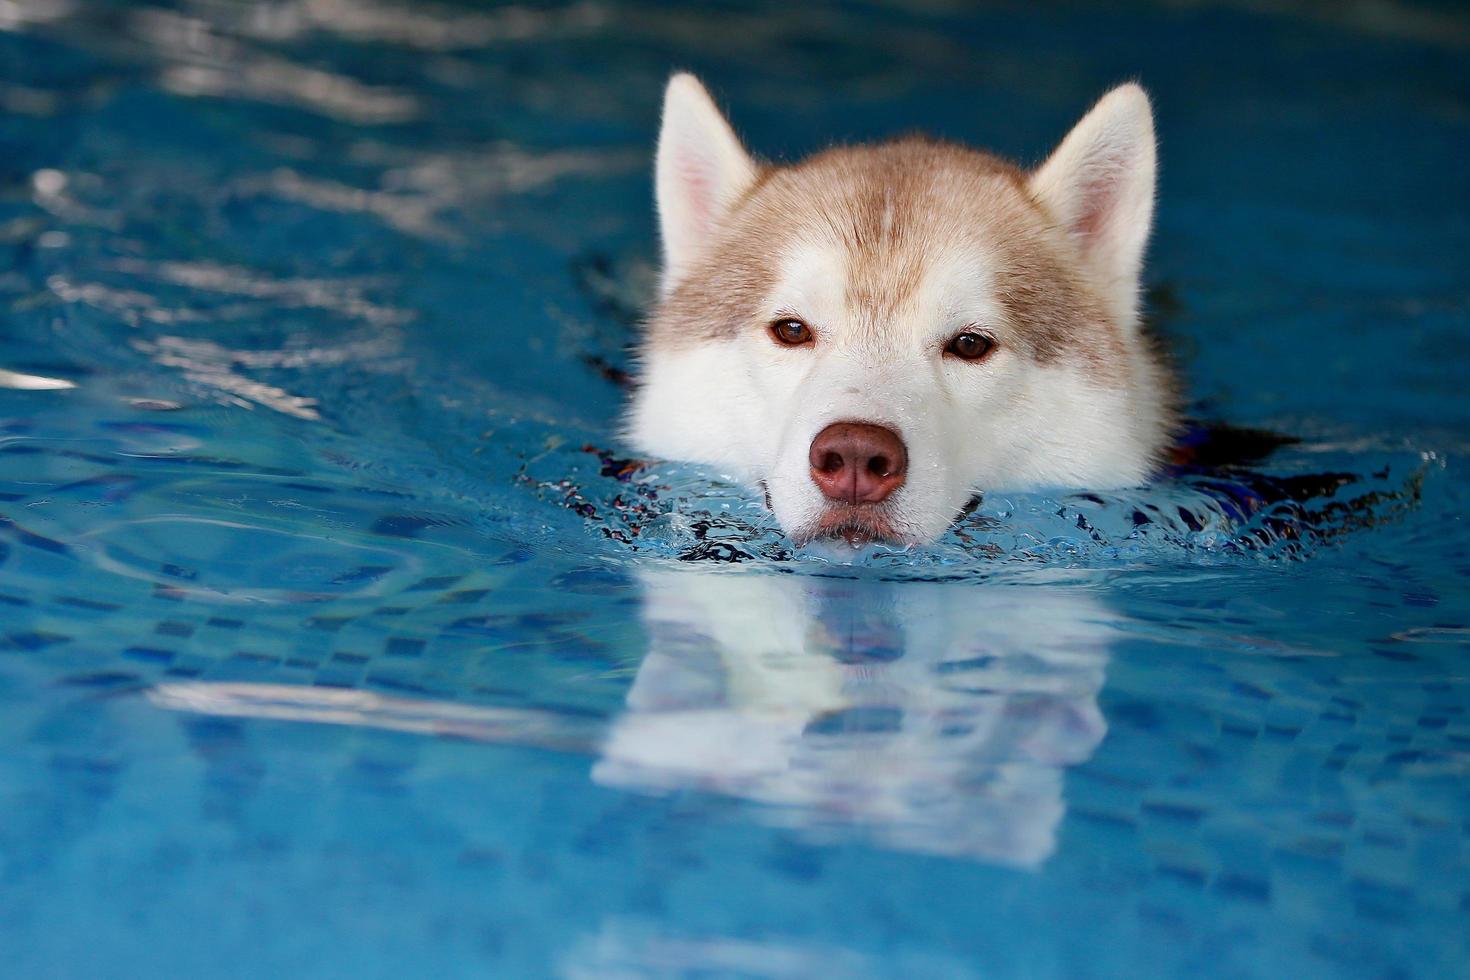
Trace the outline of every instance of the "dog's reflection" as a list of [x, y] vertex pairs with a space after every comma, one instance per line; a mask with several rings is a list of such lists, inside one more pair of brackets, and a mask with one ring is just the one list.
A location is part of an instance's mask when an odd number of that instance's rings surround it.
[[890, 847], [1032, 867], [1050, 856], [1064, 811], [1063, 770], [1090, 757], [1107, 729], [1097, 704], [1115, 619], [1087, 588], [1031, 582], [1021, 585], [874, 582], [805, 576], [660, 568], [640, 573], [650, 645], [620, 713], [606, 728], [591, 718], [522, 707], [488, 706], [297, 684], [197, 681], [164, 683], [149, 689], [147, 698], [158, 707], [195, 713], [344, 725], [594, 753], [593, 779], [635, 793], [699, 788], [764, 804], [759, 813], [812, 835], [846, 838], [857, 832]]
[[1063, 813], [1064, 768], [1088, 759], [1107, 730], [1097, 703], [1112, 628], [1108, 611], [1084, 588], [1030, 584], [1020, 587], [924, 582], [900, 583], [660, 569], [641, 574], [650, 647], [592, 773], [601, 784], [647, 793], [694, 787], [763, 803], [770, 818], [820, 836], [863, 833], [886, 846], [1028, 867], [1049, 857]]

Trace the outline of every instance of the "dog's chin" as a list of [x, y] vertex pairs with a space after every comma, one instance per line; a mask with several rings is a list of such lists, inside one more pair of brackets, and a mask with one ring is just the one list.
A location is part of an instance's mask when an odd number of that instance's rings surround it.
[[897, 529], [891, 516], [883, 506], [834, 504], [825, 509], [813, 528], [801, 536], [805, 542], [822, 541], [845, 544], [855, 549], [874, 544], [904, 545], [909, 543]]

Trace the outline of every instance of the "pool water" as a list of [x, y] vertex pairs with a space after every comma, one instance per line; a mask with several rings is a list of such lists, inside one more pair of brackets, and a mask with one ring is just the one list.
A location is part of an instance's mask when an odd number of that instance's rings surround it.
[[[680, 5], [604, 0], [503, 7], [354, 0], [0, 1], [0, 939], [8, 976], [1001, 977], [1444, 977], [1470, 975], [1470, 278], [1470, 17], [1457, 5], [1134, 4], [1103, 13], [1075, 4]], [[1162, 150], [1161, 205], [1149, 272], [1152, 317], [1180, 360], [1195, 416], [1299, 436], [1249, 472], [1180, 474], [1149, 488], [1105, 494], [992, 494], [933, 548], [845, 556], [791, 548], [750, 491], [708, 470], [633, 459], [615, 434], [634, 330], [656, 256], [647, 167], [664, 77], [680, 66], [702, 73], [754, 148], [773, 157], [919, 128], [1036, 161], [1109, 84], [1136, 76], [1155, 94]], [[1312, 488], [1242, 509], [1241, 486]]]

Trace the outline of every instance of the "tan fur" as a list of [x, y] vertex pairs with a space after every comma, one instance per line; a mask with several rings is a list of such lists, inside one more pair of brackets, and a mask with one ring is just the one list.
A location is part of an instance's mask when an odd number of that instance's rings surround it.
[[648, 327], [652, 344], [673, 347], [764, 328], [769, 311], [762, 305], [773, 282], [783, 242], [802, 239], [839, 243], [851, 258], [847, 288], [851, 304], [875, 330], [899, 307], [920, 279], [925, 263], [968, 245], [979, 231], [999, 256], [998, 294], [1006, 312], [1007, 323], [976, 325], [1004, 333], [1008, 342], [1041, 363], [1072, 357], [1084, 359], [1100, 383], [1122, 382], [1109, 367], [1118, 363], [1123, 325], [1113, 322], [1081, 270], [1074, 245], [1027, 190], [1025, 173], [1008, 161], [980, 152], [918, 136], [880, 144], [829, 150], [790, 166], [761, 168], [756, 181], [717, 229], [713, 244], [654, 312]]

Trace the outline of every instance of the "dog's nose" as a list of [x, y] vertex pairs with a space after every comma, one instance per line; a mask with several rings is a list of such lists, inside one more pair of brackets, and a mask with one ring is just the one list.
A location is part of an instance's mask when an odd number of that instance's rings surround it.
[[905, 483], [907, 456], [905, 445], [897, 433], [885, 426], [860, 422], [842, 422], [829, 425], [818, 434], [811, 444], [809, 455], [811, 478], [828, 499], [852, 504], [879, 503]]

